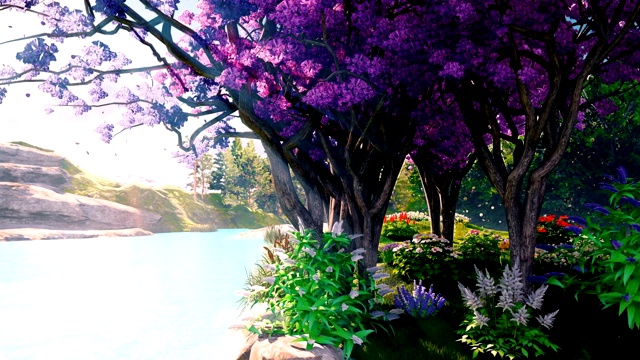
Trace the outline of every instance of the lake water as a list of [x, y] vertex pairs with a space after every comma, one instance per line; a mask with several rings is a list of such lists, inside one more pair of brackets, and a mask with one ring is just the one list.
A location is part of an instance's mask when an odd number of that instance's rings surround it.
[[0, 242], [0, 359], [75, 360], [163, 359], [180, 360], [225, 360], [225, 338], [228, 334], [228, 327], [238, 318], [239, 312], [237, 291], [242, 289], [247, 272], [262, 255], [261, 249], [262, 239], [238, 237], [243, 229], [228, 229], [210, 233], [172, 233], [141, 237], [8, 242]]

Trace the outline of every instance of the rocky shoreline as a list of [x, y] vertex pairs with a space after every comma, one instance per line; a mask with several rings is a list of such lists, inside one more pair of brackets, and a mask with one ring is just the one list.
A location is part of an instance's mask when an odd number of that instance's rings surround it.
[[16, 229], [0, 229], [0, 241], [44, 240], [65, 239], [78, 239], [104, 237], [119, 237], [142, 236], [152, 235], [153, 233], [140, 228], [135, 228], [111, 230], [60, 230], [33, 228], [20, 228]]

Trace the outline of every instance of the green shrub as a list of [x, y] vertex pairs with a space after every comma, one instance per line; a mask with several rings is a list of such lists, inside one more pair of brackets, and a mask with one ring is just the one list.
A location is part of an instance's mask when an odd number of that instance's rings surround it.
[[457, 269], [454, 265], [454, 261], [457, 254], [453, 254], [453, 249], [449, 240], [437, 236], [433, 234], [421, 234], [415, 236], [413, 240], [401, 243], [397, 248], [393, 249], [393, 259], [392, 264], [395, 273], [405, 280], [422, 279], [433, 282], [437, 279], [447, 280], [450, 279], [457, 280]]
[[488, 231], [481, 231], [471, 229], [455, 247], [461, 259], [468, 263], [472, 263], [482, 267], [493, 267], [508, 260], [509, 254], [509, 240]]
[[338, 231], [339, 224], [332, 233], [323, 233], [322, 242], [318, 242], [309, 231], [303, 233], [295, 233], [295, 246], [291, 254], [277, 248], [271, 250], [281, 260], [268, 266], [273, 275], [262, 279], [265, 288], [253, 288], [253, 292], [265, 292], [264, 298], [275, 319], [261, 321], [251, 325], [249, 330], [256, 333], [266, 333], [270, 335], [298, 335], [301, 341], [306, 341], [308, 350], [316, 343], [343, 347], [345, 359], [348, 359], [354, 346], [364, 343], [376, 324], [380, 325], [383, 319], [390, 320], [399, 315], [392, 313], [387, 313], [378, 309], [378, 304], [382, 302], [384, 294], [393, 291], [386, 285], [376, 285], [375, 280], [387, 277], [389, 274], [377, 273], [377, 268], [369, 269], [370, 274], [366, 276], [358, 271], [358, 263], [362, 258], [363, 249], [357, 249], [351, 252], [346, 251], [352, 239]]

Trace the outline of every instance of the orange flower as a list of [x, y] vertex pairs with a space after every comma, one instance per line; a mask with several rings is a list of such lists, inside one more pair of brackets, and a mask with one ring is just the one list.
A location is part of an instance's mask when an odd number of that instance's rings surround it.
[[564, 228], [565, 227], [571, 226], [571, 224], [570, 224], [565, 221], [560, 219], [561, 220], [556, 221], [556, 225], [557, 225]]
[[509, 249], [510, 245], [509, 239], [505, 239], [499, 243], [499, 247], [502, 251], [503, 250]]
[[540, 233], [544, 233], [548, 232], [547, 229], [546, 229], [543, 227], [538, 227], [537, 230]]

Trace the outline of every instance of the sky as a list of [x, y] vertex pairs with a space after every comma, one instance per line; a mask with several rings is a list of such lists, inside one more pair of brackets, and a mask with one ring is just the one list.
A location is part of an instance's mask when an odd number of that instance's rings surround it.
[[[169, 184], [184, 187], [189, 180], [190, 171], [172, 157], [177, 150], [177, 136], [161, 127], [151, 128], [144, 126], [125, 131], [115, 136], [110, 144], [105, 144], [95, 130], [103, 121], [118, 123], [122, 109], [116, 107], [96, 109], [77, 117], [71, 108], [55, 107], [56, 100], [38, 90], [36, 84], [18, 84], [9, 86], [7, 95], [0, 107], [0, 142], [21, 141], [52, 150], [65, 157], [84, 170], [99, 176], [125, 183], [134, 182], [160, 186]], [[0, 42], [33, 33], [33, 29], [41, 28], [38, 24], [40, 20], [35, 17], [0, 11]], [[151, 53], [131, 39], [129, 44], [120, 40], [114, 45], [113, 37], [105, 40], [115, 51], [126, 51], [127, 56], [133, 60], [135, 65], [144, 63]], [[23, 49], [25, 42], [0, 45], [0, 64], [16, 65], [15, 54]], [[72, 40], [68, 40], [60, 46], [62, 51], [69, 48], [80, 48]], [[239, 121], [234, 121], [233, 125], [239, 130], [247, 131]], [[44, 112], [47, 107], [51, 107], [54, 111], [51, 115]], [[36, 23], [23, 21], [31, 17]], [[20, 21], [13, 20], [20, 15]], [[199, 120], [191, 120], [193, 124]]]

